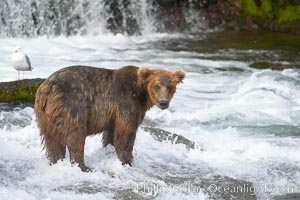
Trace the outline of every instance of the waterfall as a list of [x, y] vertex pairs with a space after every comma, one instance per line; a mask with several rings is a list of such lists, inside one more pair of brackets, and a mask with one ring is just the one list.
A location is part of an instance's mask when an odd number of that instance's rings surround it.
[[[170, 32], [196, 29], [203, 24], [199, 9], [195, 9], [195, 4], [190, 0], [186, 0], [184, 5], [173, 0], [0, 0], [0, 37], [35, 37], [41, 35], [46, 35], [55, 36], [60, 35], [93, 34], [118, 33], [131, 35], [136, 34], [144, 34], [156, 32]], [[172, 2], [168, 4], [165, 2]]]

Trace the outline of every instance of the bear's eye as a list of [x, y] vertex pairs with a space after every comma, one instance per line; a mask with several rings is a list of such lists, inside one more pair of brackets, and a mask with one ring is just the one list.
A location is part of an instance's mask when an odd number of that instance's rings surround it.
[[168, 88], [168, 91], [172, 91], [173, 89], [173, 87], [171, 86], [166, 87]]
[[160, 86], [159, 85], [155, 85], [155, 90], [157, 90], [157, 92], [160, 88]]

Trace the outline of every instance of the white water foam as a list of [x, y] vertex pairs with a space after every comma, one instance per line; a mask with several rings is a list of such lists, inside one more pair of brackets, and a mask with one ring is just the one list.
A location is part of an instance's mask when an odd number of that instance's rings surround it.
[[[159, 177], [182, 175], [182, 166], [187, 167], [190, 172], [208, 172], [208, 174], [220, 175], [253, 182], [257, 189], [259, 199], [266, 199], [275, 194], [284, 194], [284, 191], [269, 190], [276, 187], [294, 189], [294, 192], [299, 192], [300, 179], [299, 138], [300, 103], [299, 86], [300, 76], [297, 68], [280, 71], [249, 69], [247, 62], [227, 60], [211, 60], [201, 53], [184, 51], [174, 51], [157, 48], [157, 44], [182, 35], [174, 35], [156, 34], [152, 36], [134, 37], [107, 34], [102, 36], [41, 38], [25, 40], [21, 39], [1, 39], [0, 82], [16, 80], [17, 74], [9, 62], [12, 48], [17, 45], [21, 46], [32, 60], [34, 71], [24, 74], [26, 78], [46, 77], [55, 71], [65, 66], [76, 64], [92, 65], [111, 68], [132, 64], [148, 67], [162, 67], [174, 70], [182, 68], [187, 72], [184, 84], [180, 84], [168, 110], [161, 110], [154, 108], [147, 113], [146, 119], [162, 129], [178, 133], [195, 142], [203, 149], [188, 150], [181, 144], [162, 143], [155, 140], [146, 132], [139, 128], [134, 149], [134, 167], [123, 167], [115, 154], [114, 148], [101, 148], [101, 135], [87, 138], [85, 163], [96, 171], [90, 174], [83, 173], [76, 167], [72, 167], [68, 159], [50, 167], [41, 146], [32, 108], [18, 109], [0, 112], [0, 196], [9, 199], [83, 199], [109, 199], [133, 190], [146, 181], [167, 187], [171, 185]], [[206, 199], [210, 197], [202, 191], [196, 194], [169, 191], [162, 194], [158, 194], [153, 198], [162, 199]], [[208, 73], [204, 69], [229, 68], [237, 66], [246, 71], [234, 72], [212, 71]], [[267, 186], [267, 191], [258, 190]], [[288, 136], [284, 134], [294, 132]]]

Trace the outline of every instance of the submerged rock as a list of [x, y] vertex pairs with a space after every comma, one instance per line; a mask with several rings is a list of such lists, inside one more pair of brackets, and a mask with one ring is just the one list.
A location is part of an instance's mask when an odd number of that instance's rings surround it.
[[133, 191], [135, 190], [131, 189], [123, 189], [121, 190], [117, 190], [116, 192], [116, 196], [115, 194], [116, 199], [125, 200], [149, 200], [154, 198], [146, 197], [145, 197]]
[[[146, 171], [145, 170], [146, 175], [151, 177], [151, 181], [137, 182], [136, 185], [131, 183], [123, 188], [113, 188], [101, 185], [103, 183], [98, 183], [86, 181], [72, 185], [63, 186], [54, 190], [62, 192], [65, 191], [72, 191], [78, 193], [92, 194], [99, 193], [113, 193], [115, 199], [130, 200], [145, 200], [158, 198], [170, 194], [197, 195], [205, 196], [210, 199], [221, 199], [228, 200], [226, 199], [245, 200], [253, 200], [257, 199], [254, 185], [250, 182], [243, 180], [234, 179], [226, 176], [216, 175], [209, 173], [199, 173], [191, 172], [181, 173], [177, 171], [172, 171], [171, 167], [165, 168], [165, 166], [156, 166], [160, 173], [156, 174], [152, 174]], [[166, 176], [161, 174], [161, 170], [166, 171]]]
[[300, 193], [289, 193], [291, 194], [287, 194], [278, 196], [275, 196], [271, 199], [276, 200], [299, 200], [300, 198]]
[[[151, 137], [152, 135], [154, 139], [160, 142], [169, 141], [173, 144], [183, 144], [185, 145], [187, 149], [192, 149], [199, 148], [196, 144], [196, 143], [186, 138], [181, 135], [174, 133], [169, 132], [161, 129], [152, 127], [148, 127], [142, 126], [141, 128], [145, 131], [150, 133]], [[202, 150], [201, 147], [200, 149]]]
[[256, 69], [264, 69], [281, 70], [279, 71], [286, 69], [295, 68], [299, 68], [300, 66], [300, 65], [298, 65], [294, 63], [283, 63], [277, 62], [279, 63], [269, 62], [254, 62], [249, 65], [249, 67]]
[[185, 188], [187, 193], [191, 192], [195, 193], [199, 193], [200, 190], [205, 194], [209, 196], [210, 199], [221, 199], [228, 200], [226, 199], [247, 200], [253, 200], [257, 199], [255, 192], [255, 188], [253, 184], [247, 181], [235, 179], [225, 176], [209, 174], [204, 174], [198, 173], [200, 174], [191, 173], [193, 174], [189, 174], [189, 177], [180, 177], [172, 176], [164, 177], [163, 180], [169, 185], [173, 185], [180, 186], [180, 188]]

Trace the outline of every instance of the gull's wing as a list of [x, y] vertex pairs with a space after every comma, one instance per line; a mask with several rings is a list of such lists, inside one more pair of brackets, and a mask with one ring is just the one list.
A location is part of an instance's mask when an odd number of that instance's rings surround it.
[[32, 69], [31, 64], [29, 57], [25, 54], [26, 62], [29, 68], [30, 71]]

